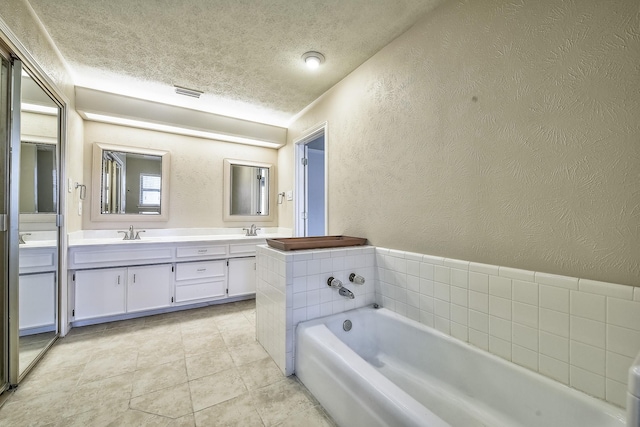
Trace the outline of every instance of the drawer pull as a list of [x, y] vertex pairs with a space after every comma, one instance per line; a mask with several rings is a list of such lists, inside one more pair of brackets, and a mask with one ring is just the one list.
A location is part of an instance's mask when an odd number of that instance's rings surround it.
[[209, 251], [206, 249], [200, 249], [199, 248], [198, 253], [206, 253]]
[[204, 268], [201, 268], [197, 269], [197, 272], [204, 272], [208, 269]]

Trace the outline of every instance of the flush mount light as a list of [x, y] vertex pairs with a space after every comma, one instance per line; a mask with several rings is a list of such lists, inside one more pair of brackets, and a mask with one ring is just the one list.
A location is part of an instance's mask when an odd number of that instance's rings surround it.
[[176, 93], [182, 95], [193, 97], [195, 98], [199, 98], [201, 94], [205, 93], [204, 92], [175, 85], [174, 85]]
[[321, 53], [314, 51], [310, 51], [303, 54], [302, 57], [303, 60], [309, 69], [317, 69], [320, 64], [324, 62], [325, 58]]

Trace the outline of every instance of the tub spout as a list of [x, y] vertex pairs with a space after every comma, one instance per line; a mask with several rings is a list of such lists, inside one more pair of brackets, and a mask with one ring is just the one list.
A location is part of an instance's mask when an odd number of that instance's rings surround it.
[[348, 289], [344, 287], [341, 287], [339, 290], [339, 294], [342, 296], [349, 297], [347, 298], [354, 299], [355, 297], [353, 293], [353, 292]]

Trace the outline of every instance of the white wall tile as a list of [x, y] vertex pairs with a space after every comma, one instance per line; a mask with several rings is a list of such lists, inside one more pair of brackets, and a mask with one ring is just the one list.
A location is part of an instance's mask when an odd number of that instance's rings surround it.
[[606, 348], [611, 351], [633, 358], [640, 352], [640, 332], [630, 329], [620, 327], [613, 325], [607, 325], [606, 340], [607, 338]]
[[604, 350], [606, 344], [605, 335], [606, 328], [605, 327], [605, 323], [579, 317], [571, 316], [570, 319], [570, 336], [571, 340], [574, 340], [600, 348]]
[[593, 293], [618, 298], [631, 300], [633, 297], [633, 288], [634, 287], [586, 279], [579, 279], [579, 289], [584, 292]]
[[435, 327], [437, 330], [441, 332], [446, 334], [450, 334], [450, 320], [444, 318], [436, 315], [434, 319]]
[[607, 322], [611, 324], [637, 330], [640, 330], [640, 302], [630, 301], [609, 297], [607, 300]]
[[535, 281], [535, 273], [532, 271], [518, 269], [500, 266], [499, 269], [499, 275], [513, 279], [532, 282]]
[[511, 279], [503, 277], [495, 276], [489, 276], [489, 294], [497, 296], [504, 298], [512, 298]]
[[483, 313], [489, 313], [489, 297], [487, 294], [475, 292], [473, 291], [469, 291], [469, 308], [476, 310]]
[[538, 331], [536, 328], [532, 328], [516, 323], [512, 323], [512, 341], [513, 343], [526, 348], [533, 351], [538, 352]]
[[420, 278], [420, 293], [424, 295], [434, 296], [434, 283], [432, 280]]
[[469, 343], [483, 350], [488, 351], [489, 349], [489, 337], [487, 333], [472, 329], [469, 329], [468, 333], [469, 335]]
[[434, 299], [434, 314], [438, 317], [444, 318], [446, 319], [450, 319], [450, 303], [442, 300]]
[[466, 289], [456, 287], [451, 285], [450, 292], [450, 301], [454, 304], [465, 307], [469, 306], [468, 305], [468, 290]]
[[522, 303], [513, 301], [512, 306], [512, 320], [517, 323], [538, 329], [539, 326], [538, 321], [538, 317], [539, 311], [537, 306]]
[[421, 262], [423, 258], [423, 254], [414, 253], [410, 252], [405, 252], [405, 259], [412, 261], [414, 261]]
[[513, 344], [512, 349], [512, 362], [527, 368], [536, 372], [538, 371], [538, 355], [537, 351], [533, 351], [527, 348], [519, 346], [520, 345]]
[[456, 259], [445, 258], [443, 264], [445, 266], [452, 267], [450, 268], [457, 269], [468, 270], [469, 268], [469, 264], [471, 264], [467, 261], [460, 260]]
[[432, 314], [434, 311], [434, 298], [426, 295], [421, 295], [420, 298], [420, 302], [419, 307], [421, 311], [424, 311]]
[[499, 275], [499, 266], [479, 263], [474, 262], [470, 262], [469, 266], [469, 270], [472, 271], [489, 275]]
[[434, 317], [433, 313], [428, 312], [421, 310], [420, 311], [420, 323], [421, 323], [429, 327], [434, 327], [435, 325]]
[[419, 277], [420, 275], [420, 262], [411, 260], [408, 260], [406, 264], [406, 273], [411, 276], [414, 276]]
[[570, 314], [602, 322], [605, 322], [606, 301], [604, 296], [575, 291], [570, 291]]
[[621, 407], [625, 407], [627, 400], [627, 390], [626, 383], [622, 383], [606, 378], [606, 386], [605, 397], [607, 401], [612, 403]]
[[569, 313], [569, 290], [545, 285], [539, 285], [539, 295], [540, 307], [562, 312], [565, 313]]
[[606, 377], [614, 380], [620, 382], [626, 383], [628, 379], [628, 373], [629, 369], [633, 363], [634, 358], [627, 357], [607, 350], [606, 355]]
[[420, 277], [424, 279], [434, 280], [434, 272], [435, 268], [433, 264], [425, 263], [427, 262], [424, 262], [420, 263]]
[[605, 379], [604, 377], [582, 369], [576, 366], [570, 366], [570, 385], [573, 387], [590, 395], [603, 399], [605, 398]]
[[489, 351], [494, 354], [507, 360], [511, 360], [511, 348], [512, 346], [510, 342], [491, 335], [489, 337]]
[[517, 280], [512, 280], [512, 294], [514, 301], [521, 302], [537, 306], [539, 302], [539, 293], [538, 284], [533, 282], [528, 282]]
[[450, 304], [450, 319], [454, 322], [465, 327], [468, 326], [468, 310], [466, 307], [462, 307], [455, 304]]
[[420, 292], [420, 281], [419, 277], [415, 276], [408, 275], [407, 278], [407, 290], [415, 292]]
[[489, 334], [492, 336], [497, 337], [506, 341], [511, 342], [512, 338], [512, 323], [504, 319], [497, 317], [493, 316], [489, 316]]
[[539, 349], [540, 353], [566, 363], [569, 363], [569, 342], [568, 338], [563, 337], [542, 331], [539, 332]]
[[433, 256], [429, 255], [424, 255], [423, 258], [423, 262], [436, 265], [443, 265], [444, 261], [444, 258], [442, 257]]
[[465, 270], [455, 269], [451, 269], [450, 277], [451, 285], [458, 287], [464, 288], [468, 288], [469, 271]]
[[440, 300], [446, 301], [450, 301], [450, 287], [448, 284], [437, 282], [435, 282], [434, 287], [434, 297]]
[[536, 272], [535, 275], [535, 280], [538, 284], [542, 284], [557, 287], [559, 287], [571, 290], [578, 290], [578, 279], [576, 278], [551, 274]]
[[486, 313], [482, 313], [474, 310], [468, 310], [469, 327], [474, 329], [480, 332], [487, 333], [489, 332], [489, 317]]
[[567, 338], [569, 337], [569, 316], [568, 314], [542, 308], [539, 308], [539, 320], [540, 330], [544, 331]]
[[634, 290], [633, 297], [634, 301], [636, 301], [640, 302], [640, 287], [635, 287]]
[[539, 372], [544, 375], [548, 377], [556, 380], [564, 384], [569, 385], [569, 364], [547, 356], [541, 354], [539, 357]]
[[512, 308], [510, 299], [502, 298], [495, 296], [489, 295], [489, 315], [500, 317], [504, 319], [511, 320], [511, 312]]
[[443, 283], [448, 284], [450, 284], [450, 272], [451, 268], [437, 265], [434, 268], [434, 281]]
[[469, 289], [478, 292], [485, 293], [489, 293], [489, 277], [487, 274], [474, 272], [469, 272]]
[[464, 342], [468, 342], [468, 332], [469, 330], [467, 326], [459, 324], [451, 320], [450, 325], [450, 332], [451, 336]]
[[605, 350], [572, 340], [570, 342], [570, 363], [572, 366], [576, 366], [602, 376], [605, 374], [606, 360], [606, 355]]

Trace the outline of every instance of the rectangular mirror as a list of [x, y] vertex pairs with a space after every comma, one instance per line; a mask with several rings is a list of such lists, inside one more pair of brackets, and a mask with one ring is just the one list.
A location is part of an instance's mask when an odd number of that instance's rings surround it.
[[273, 165], [263, 163], [228, 159], [224, 159], [224, 217], [224, 221], [260, 222], [271, 221], [273, 217], [273, 189]]
[[96, 143], [94, 146], [92, 182], [92, 221], [168, 221], [168, 211], [170, 154], [164, 151]]

